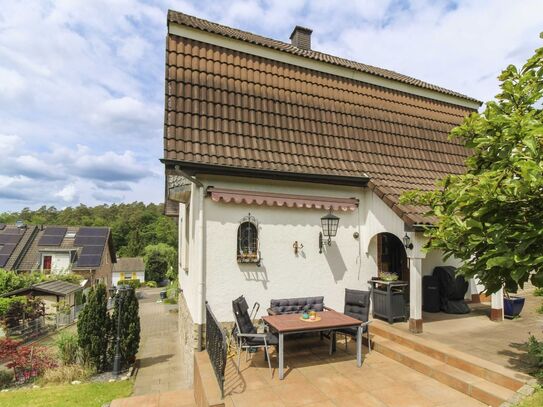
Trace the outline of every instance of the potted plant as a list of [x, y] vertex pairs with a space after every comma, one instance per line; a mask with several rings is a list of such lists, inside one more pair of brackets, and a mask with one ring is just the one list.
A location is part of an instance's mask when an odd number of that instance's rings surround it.
[[512, 319], [520, 315], [525, 303], [525, 298], [518, 296], [511, 296], [508, 291], [504, 290], [504, 317]]

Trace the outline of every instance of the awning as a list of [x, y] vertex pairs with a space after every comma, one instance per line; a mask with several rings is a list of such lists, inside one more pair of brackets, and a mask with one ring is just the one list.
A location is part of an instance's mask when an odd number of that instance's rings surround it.
[[351, 211], [356, 209], [359, 201], [355, 198], [348, 198], [313, 196], [274, 193], [253, 191], [217, 188], [209, 187], [207, 191], [213, 201], [216, 202], [223, 201], [227, 203], [233, 202], [239, 204], [251, 204], [271, 206], [282, 206], [300, 208], [313, 208], [317, 209]]

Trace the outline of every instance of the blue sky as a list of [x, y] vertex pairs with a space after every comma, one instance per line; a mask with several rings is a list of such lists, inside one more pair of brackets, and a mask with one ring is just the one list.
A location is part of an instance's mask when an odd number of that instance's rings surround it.
[[166, 29], [166, 12], [169, 8], [285, 41], [296, 24], [313, 28], [313, 49], [390, 69], [485, 100], [491, 99], [498, 91], [496, 76], [508, 63], [521, 64], [542, 43], [538, 34], [543, 28], [543, 3], [539, 0], [467, 0], [463, 1], [397, 0], [290, 0], [170, 1], [106, 0], [24, 1], [0, 0], [0, 212], [51, 205], [60, 208], [81, 203], [89, 205], [136, 201], [159, 202], [163, 200], [163, 169], [158, 160], [162, 155], [164, 74], [164, 49]]

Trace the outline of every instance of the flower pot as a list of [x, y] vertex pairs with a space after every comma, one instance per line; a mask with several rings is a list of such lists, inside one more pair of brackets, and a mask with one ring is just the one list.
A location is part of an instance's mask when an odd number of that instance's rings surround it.
[[504, 300], [504, 316], [507, 318], [513, 318], [519, 315], [523, 308], [525, 302], [525, 298], [521, 297], [516, 297], [510, 296], [509, 298], [505, 297]]

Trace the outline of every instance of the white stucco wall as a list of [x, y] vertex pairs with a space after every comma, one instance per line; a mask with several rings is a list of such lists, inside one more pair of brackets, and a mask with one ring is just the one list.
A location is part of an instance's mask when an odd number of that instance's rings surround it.
[[[251, 307], [255, 301], [261, 304], [260, 314], [265, 315], [271, 298], [280, 298], [324, 295], [326, 305], [339, 310], [343, 309], [345, 288], [368, 289], [367, 281], [377, 274], [377, 251], [375, 235], [382, 232], [393, 233], [401, 239], [405, 233], [404, 223], [384, 202], [368, 189], [351, 187], [303, 183], [255, 180], [227, 177], [197, 177], [206, 186], [283, 193], [351, 198], [359, 198], [360, 204], [356, 211], [335, 211], [340, 218], [338, 233], [330, 247], [326, 246], [324, 254], [319, 254], [318, 235], [321, 230], [320, 219], [327, 212], [323, 210], [264, 206], [216, 202], [205, 196], [203, 215], [205, 228], [200, 229], [200, 194], [202, 189], [193, 185], [189, 208], [189, 218], [185, 219], [185, 204], [180, 204], [179, 241], [180, 265], [179, 280], [194, 323], [203, 323], [203, 301], [207, 300], [218, 318], [223, 321], [233, 321], [231, 306], [232, 300], [243, 294]], [[237, 231], [240, 220], [250, 212], [259, 222], [260, 248], [262, 259], [260, 268], [254, 264], [239, 264], [236, 259]], [[431, 255], [422, 261], [426, 270], [442, 263], [440, 255]], [[200, 232], [204, 237], [204, 261], [202, 266], [200, 248]], [[293, 246], [296, 240], [305, 247], [295, 256]], [[188, 250], [184, 250], [183, 238], [188, 242]], [[361, 235], [357, 240], [353, 236], [354, 231]], [[206, 282], [202, 286], [202, 274]]]
[[43, 258], [46, 256], [52, 256], [51, 269], [51, 274], [57, 274], [66, 272], [70, 270], [71, 262], [71, 256], [69, 252], [49, 252], [43, 251], [41, 253], [42, 257], [41, 264], [42, 272], [43, 270]]
[[[133, 277], [132, 272], [125, 272], [125, 279], [139, 279], [141, 283], [145, 281], [145, 273], [142, 271], [139, 272], [135, 272], [136, 276], [135, 278]], [[116, 286], [118, 282], [121, 278], [121, 273], [119, 272], [112, 272], [112, 285]]]

